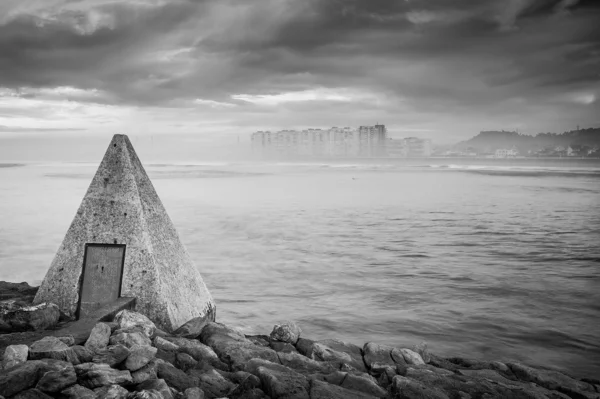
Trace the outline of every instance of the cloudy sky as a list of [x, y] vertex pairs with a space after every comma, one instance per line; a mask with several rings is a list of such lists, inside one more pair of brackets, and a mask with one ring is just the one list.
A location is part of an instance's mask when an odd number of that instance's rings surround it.
[[198, 143], [230, 143], [240, 134], [243, 142], [253, 130], [340, 126], [385, 123], [393, 137], [418, 136], [450, 143], [471, 137], [481, 130], [515, 129], [532, 134], [542, 131], [560, 132], [581, 127], [600, 126], [600, 2], [590, 0], [117, 0], [0, 0], [0, 144], [51, 139], [56, 137], [93, 138], [124, 132], [136, 137], [162, 136], [183, 137]]

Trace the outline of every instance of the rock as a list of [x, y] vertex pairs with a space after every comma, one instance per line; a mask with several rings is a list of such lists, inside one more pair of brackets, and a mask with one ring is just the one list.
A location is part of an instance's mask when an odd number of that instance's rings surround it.
[[70, 350], [66, 352], [67, 356], [67, 360], [75, 365], [83, 363], [91, 362], [93, 358], [93, 353], [86, 348], [82, 346], [78, 345], [74, 345], [70, 347]]
[[324, 382], [316, 380], [312, 380], [310, 388], [310, 398], [313, 399], [372, 399], [376, 397], [360, 392], [352, 391], [341, 387]]
[[309, 398], [308, 392], [309, 388], [309, 383], [305, 376], [296, 372], [289, 368], [279, 364], [274, 363], [261, 359], [253, 359], [246, 365], [247, 371], [259, 377], [266, 393], [274, 399], [282, 397], [289, 398]]
[[165, 380], [169, 386], [171, 386], [180, 391], [184, 391], [188, 388], [193, 387], [197, 385], [195, 380], [182, 371], [169, 364], [165, 363], [159, 363], [157, 369], [157, 376], [160, 378]]
[[205, 361], [214, 360], [218, 360], [218, 356], [212, 348], [196, 340], [189, 339], [183, 338], [172, 337], [168, 337], [165, 339], [178, 347], [178, 351], [185, 353], [191, 356], [198, 361], [207, 360]]
[[461, 391], [478, 398], [485, 394], [489, 394], [504, 397], [514, 397], [513, 393], [507, 390], [503, 393], [498, 391], [499, 384], [489, 382], [485, 380], [472, 381], [462, 376], [454, 374], [450, 375], [441, 375], [425, 368], [416, 368], [408, 367], [405, 377], [409, 379], [415, 380], [430, 388], [439, 390], [453, 395]]
[[63, 336], [57, 337], [60, 341], [64, 343], [68, 346], [72, 346], [75, 344], [75, 340], [73, 336], [74, 335], [65, 335], [67, 336]]
[[169, 387], [164, 379], [155, 379], [153, 380], [149, 380], [137, 385], [136, 391], [141, 391], [145, 390], [148, 391], [153, 390], [159, 392], [163, 399], [173, 399], [173, 396]]
[[298, 353], [278, 353], [279, 362], [283, 365], [303, 374], [323, 373], [324, 374], [330, 373], [338, 369], [334, 364], [326, 362], [321, 362], [310, 359]]
[[167, 351], [160, 349], [157, 350], [156, 358], [171, 364], [174, 365], [176, 362], [176, 357], [177, 353], [173, 351]]
[[177, 353], [176, 358], [176, 360], [174, 364], [177, 368], [185, 372], [186, 371], [195, 367], [199, 363], [194, 358], [186, 353]]
[[60, 360], [67, 360], [67, 351], [69, 351], [69, 346], [68, 346], [57, 338], [51, 336], [47, 336], [35, 342], [30, 346], [29, 353], [29, 360], [36, 360], [46, 358], [50, 358]]
[[270, 336], [262, 335], [245, 335], [246, 339], [256, 345], [266, 347], [270, 347], [270, 343], [272, 342], [269, 337]]
[[213, 369], [208, 372], [199, 375], [198, 381], [198, 385], [202, 390], [208, 397], [213, 397], [218, 398], [226, 396], [231, 391], [235, 388], [235, 384], [234, 384], [223, 377], [223, 376]]
[[348, 373], [348, 374], [341, 384], [341, 387], [351, 390], [358, 391], [377, 397], [381, 397], [386, 395], [387, 391], [378, 385], [376, 380], [372, 377], [367, 374], [352, 374]]
[[76, 384], [65, 389], [60, 393], [59, 397], [62, 399], [95, 399], [96, 395], [93, 391], [80, 385]]
[[96, 395], [94, 391], [77, 384], [68, 387], [64, 389], [58, 394], [55, 397], [63, 399], [76, 399], [80, 398], [85, 399], [95, 399]]
[[408, 365], [425, 365], [425, 363], [419, 354], [409, 349], [403, 348], [400, 349], [394, 348], [391, 353], [393, 359], [398, 363], [397, 359], [400, 359], [400, 355]]
[[97, 323], [93, 328], [91, 332], [89, 337], [84, 345], [88, 349], [93, 352], [103, 349], [107, 347], [110, 339], [111, 334], [111, 330], [110, 326], [105, 323]]
[[96, 398], [101, 399], [128, 399], [129, 392], [124, 388], [118, 385], [109, 385], [105, 386], [99, 388], [95, 390]]
[[156, 348], [168, 351], [175, 351], [179, 350], [179, 346], [161, 337], [158, 336], [153, 339], [153, 344]]
[[138, 332], [130, 332], [132, 333], [124, 332], [119, 332], [117, 331], [110, 337], [109, 342], [110, 345], [116, 345], [121, 344], [128, 348], [132, 348], [134, 346], [151, 346], [152, 342], [144, 333]]
[[429, 387], [421, 383], [402, 376], [394, 376], [392, 384], [392, 391], [396, 397], [410, 399], [449, 399], [449, 396], [441, 390]]
[[149, 338], [153, 337], [155, 332], [156, 328], [155, 324], [147, 317], [139, 313], [126, 310], [122, 310], [114, 317], [114, 322], [118, 323], [120, 328], [123, 329], [134, 327], [141, 327], [145, 335]]
[[204, 393], [200, 388], [196, 387], [192, 387], [185, 390], [183, 394], [183, 398], [181, 399], [204, 399], [205, 397]]
[[241, 394], [230, 395], [230, 399], [272, 399], [264, 393], [261, 389], [256, 388], [251, 390], [240, 393]]
[[0, 308], [0, 332], [6, 332], [8, 333], [24, 331], [41, 330], [47, 329], [55, 326], [59, 322], [60, 312], [58, 306], [52, 303], [43, 303], [33, 306], [16, 306], [5, 308]]
[[144, 390], [142, 391], [130, 393], [127, 397], [129, 399], [163, 399], [163, 395], [159, 392], [155, 390]]
[[378, 383], [384, 388], [386, 388], [392, 384], [393, 378], [397, 375], [394, 367], [387, 367], [381, 371], [378, 372], [379, 377], [378, 378]]
[[118, 344], [109, 346], [103, 349], [98, 349], [92, 360], [93, 363], [102, 363], [107, 364], [111, 367], [115, 367], [125, 361], [131, 353], [129, 349], [122, 345]]
[[312, 358], [313, 346], [315, 342], [315, 341], [308, 339], [303, 338], [299, 338], [295, 346], [298, 352], [307, 357]]
[[157, 348], [150, 346], [136, 346], [131, 348], [131, 352], [127, 358], [124, 365], [125, 368], [131, 371], [136, 371], [148, 364], [150, 360], [154, 358], [157, 352]]
[[507, 365], [517, 378], [522, 381], [532, 382], [550, 390], [556, 390], [568, 394], [569, 396], [573, 396], [580, 392], [595, 392], [593, 386], [585, 382], [576, 380], [560, 372], [551, 370], [540, 370], [517, 363], [508, 363]]
[[289, 353], [298, 353], [297, 349], [291, 344], [290, 343], [275, 341], [271, 341], [269, 345], [271, 349], [272, 349], [278, 352]]
[[[75, 367], [78, 375], [78, 380], [82, 385], [91, 389], [112, 385], [132, 384], [132, 380], [131, 373], [127, 370], [119, 370], [113, 369], [107, 364], [101, 364], [91, 363], [91, 367], [89, 362]], [[84, 365], [87, 369], [82, 372], [77, 369]]]
[[336, 340], [324, 340], [313, 343], [311, 358], [320, 361], [335, 361], [346, 364], [359, 371], [366, 372], [367, 370], [363, 360], [361, 348], [355, 345]]
[[364, 357], [364, 362], [371, 371], [374, 365], [379, 365], [377, 366], [380, 370], [382, 367], [393, 366], [395, 367], [395, 363], [391, 356], [392, 347], [381, 345], [374, 343], [370, 342], [365, 344], [363, 348]]
[[412, 350], [420, 355], [422, 359], [425, 363], [429, 363], [431, 359], [430, 354], [428, 350], [427, 343], [423, 341], [413, 347]]
[[77, 376], [72, 364], [64, 362], [58, 370], [49, 371], [42, 375], [36, 386], [37, 389], [44, 392], [53, 393], [57, 393], [73, 385], [77, 382]]
[[203, 328], [212, 320], [207, 316], [193, 318], [174, 331], [173, 334], [175, 336], [187, 338], [196, 338], [202, 333]]
[[[451, 362], [446, 359], [440, 357], [433, 354], [430, 354], [430, 360], [429, 364], [430, 364], [436, 367], [445, 369], [451, 371], [456, 371], [462, 368], [459, 367], [459, 366]], [[402, 354], [398, 354], [404, 363], [405, 363], [403, 356], [400, 355]], [[396, 360], [398, 359], [393, 359]]]
[[145, 366], [138, 370], [131, 373], [132, 379], [132, 384], [139, 384], [147, 380], [157, 379], [157, 368], [158, 366], [155, 359], [153, 359]]
[[476, 370], [459, 370], [458, 373], [471, 379], [485, 379], [505, 384], [514, 384], [515, 382], [508, 379], [504, 377], [495, 371], [487, 369], [480, 369]]
[[205, 344], [213, 348], [221, 342], [228, 341], [249, 342], [244, 335], [237, 331], [231, 328], [219, 323], [213, 322], [209, 322], [204, 328], [200, 336], [200, 341]]
[[52, 399], [52, 397], [48, 395], [37, 389], [29, 389], [18, 394], [13, 398], [16, 399]]
[[40, 377], [40, 369], [42, 365], [42, 362], [36, 361], [27, 361], [27, 362], [19, 364], [8, 370], [4, 370], [0, 375], [0, 395], [7, 397], [9, 397], [29, 388], [35, 386]]
[[2, 366], [0, 369], [8, 369], [23, 363], [27, 361], [29, 349], [27, 345], [9, 345], [5, 349], [3, 357]]
[[270, 335], [270, 340], [289, 343], [295, 345], [300, 337], [301, 329], [293, 322], [289, 321], [281, 324], [276, 324], [273, 329]]

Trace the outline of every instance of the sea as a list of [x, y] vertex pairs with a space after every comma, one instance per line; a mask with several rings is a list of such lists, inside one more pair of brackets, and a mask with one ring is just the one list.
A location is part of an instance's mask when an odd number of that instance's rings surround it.
[[[407, 348], [426, 340], [430, 352], [447, 357], [458, 356], [481, 360], [514, 361], [556, 369], [580, 377], [600, 377], [600, 160], [546, 160], [432, 159], [371, 160], [149, 163], [145, 167], [176, 228], [217, 303], [217, 320], [236, 327], [247, 334], [269, 334], [274, 324], [290, 319], [300, 325], [303, 336], [313, 339], [336, 338], [362, 346], [367, 341]], [[72, 220], [97, 167], [98, 163], [0, 163], [0, 280], [40, 284]]]

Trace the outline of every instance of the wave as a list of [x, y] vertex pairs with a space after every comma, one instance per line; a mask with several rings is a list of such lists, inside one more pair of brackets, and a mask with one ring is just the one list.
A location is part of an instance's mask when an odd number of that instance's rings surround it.
[[0, 163], [0, 168], [8, 168], [21, 167], [25, 166], [25, 164], [17, 163]]

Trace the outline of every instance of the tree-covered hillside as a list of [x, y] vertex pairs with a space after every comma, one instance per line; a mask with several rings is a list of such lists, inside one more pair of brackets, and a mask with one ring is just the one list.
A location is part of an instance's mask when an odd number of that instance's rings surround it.
[[591, 149], [600, 147], [600, 128], [589, 128], [565, 132], [560, 134], [554, 133], [540, 133], [534, 136], [526, 135], [510, 131], [482, 131], [476, 136], [468, 140], [461, 142], [456, 145], [456, 149], [462, 151], [470, 151], [480, 153], [492, 153], [498, 149], [507, 149], [516, 148], [520, 154], [528, 154], [561, 149], [565, 150], [569, 147], [580, 149]]

